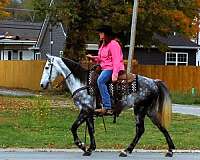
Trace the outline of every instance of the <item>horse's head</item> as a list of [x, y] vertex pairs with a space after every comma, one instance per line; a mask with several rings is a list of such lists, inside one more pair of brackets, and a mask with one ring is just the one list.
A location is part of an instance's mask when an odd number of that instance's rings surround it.
[[47, 56], [47, 60], [45, 65], [43, 71], [42, 77], [40, 82], [40, 86], [44, 89], [48, 88], [49, 83], [53, 82], [55, 79], [60, 73], [56, 66], [55, 59], [57, 57], [55, 57], [48, 55]]

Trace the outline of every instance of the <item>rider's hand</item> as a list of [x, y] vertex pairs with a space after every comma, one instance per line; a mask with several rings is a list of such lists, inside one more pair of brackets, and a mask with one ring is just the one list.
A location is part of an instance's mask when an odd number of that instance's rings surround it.
[[112, 75], [112, 82], [116, 82], [118, 80], [118, 76], [116, 76]]
[[87, 55], [85, 56], [91, 59], [95, 58], [90, 54], [89, 54]]

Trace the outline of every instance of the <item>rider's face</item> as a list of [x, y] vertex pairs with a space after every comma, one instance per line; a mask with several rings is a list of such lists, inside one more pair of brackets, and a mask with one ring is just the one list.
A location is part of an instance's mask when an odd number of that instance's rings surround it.
[[103, 32], [99, 32], [99, 36], [100, 40], [105, 40], [105, 34]]

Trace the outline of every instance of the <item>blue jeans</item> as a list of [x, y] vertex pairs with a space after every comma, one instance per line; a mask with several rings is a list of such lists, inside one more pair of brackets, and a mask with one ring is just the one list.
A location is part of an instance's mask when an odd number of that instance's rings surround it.
[[111, 109], [111, 102], [110, 95], [108, 91], [108, 89], [106, 85], [106, 81], [107, 82], [111, 79], [112, 75], [112, 70], [103, 70], [97, 80], [98, 87], [101, 95], [103, 106], [106, 109]]

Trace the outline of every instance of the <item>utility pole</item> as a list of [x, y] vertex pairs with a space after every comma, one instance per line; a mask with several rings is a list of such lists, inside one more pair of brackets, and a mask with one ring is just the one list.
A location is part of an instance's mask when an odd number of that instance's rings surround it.
[[127, 70], [127, 74], [130, 73], [131, 73], [132, 67], [132, 61], [134, 53], [135, 42], [136, 30], [137, 17], [138, 5], [138, 0], [134, 0], [132, 15], [132, 19], [131, 32], [130, 42], [129, 53], [128, 59]]
[[[50, 55], [52, 55], [53, 43], [53, 30], [52, 32], [53, 29], [51, 15], [52, 17], [52, 13], [50, 13], [49, 18], [49, 22], [50, 22], [49, 26], [49, 30], [50, 42]], [[51, 1], [49, 6], [51, 7], [53, 5], [54, 1], [52, 0]]]

